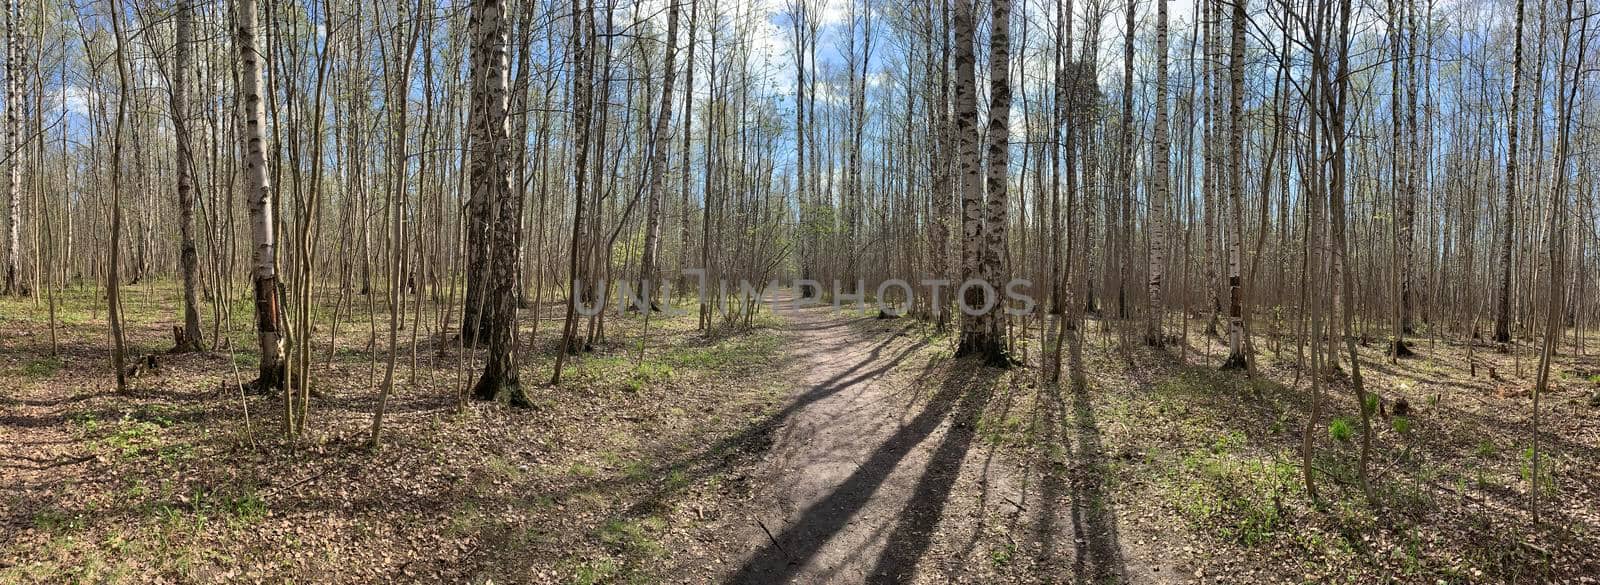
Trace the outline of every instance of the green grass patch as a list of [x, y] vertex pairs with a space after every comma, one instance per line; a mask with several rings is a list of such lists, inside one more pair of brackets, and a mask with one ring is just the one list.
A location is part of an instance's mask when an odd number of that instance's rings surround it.
[[1015, 544], [1008, 543], [1002, 547], [993, 549], [990, 554], [991, 563], [998, 568], [1005, 567], [1011, 563], [1015, 554], [1017, 548]]
[[1479, 441], [1475, 447], [1473, 452], [1476, 457], [1484, 459], [1496, 458], [1499, 454], [1499, 448], [1492, 439], [1486, 438]]
[[56, 357], [45, 357], [38, 359], [32, 360], [21, 367], [19, 372], [22, 376], [35, 381], [45, 380], [51, 378], [63, 367], [63, 361]]
[[670, 365], [646, 361], [640, 364], [627, 379], [624, 384], [624, 389], [637, 394], [655, 385], [669, 382], [673, 379], [675, 372]]
[[611, 582], [620, 574], [620, 570], [615, 561], [609, 558], [601, 558], [578, 561], [570, 560], [566, 563], [570, 566], [570, 570], [573, 585], [594, 585]]
[[1353, 425], [1347, 418], [1341, 417], [1333, 419], [1329, 425], [1329, 436], [1336, 441], [1343, 443], [1349, 443], [1352, 439], [1354, 434]]
[[736, 366], [743, 367], [761, 363], [776, 356], [779, 350], [780, 340], [777, 335], [766, 331], [758, 331], [748, 334], [721, 340], [707, 346], [674, 348], [667, 353], [662, 362], [673, 367], [703, 370], [722, 371]]
[[161, 441], [158, 433], [163, 428], [153, 422], [138, 421], [125, 418], [116, 424], [115, 429], [95, 443], [96, 450], [109, 452], [123, 459], [131, 459], [148, 449], [159, 448]]
[[652, 516], [637, 521], [627, 520], [613, 520], [605, 524], [597, 531], [596, 536], [605, 547], [613, 553], [642, 558], [655, 558], [666, 554], [666, 549], [652, 536], [665, 528], [665, 521], [658, 517]]
[[1036, 435], [1034, 425], [1020, 416], [993, 416], [987, 415], [977, 420], [976, 429], [979, 437], [988, 444], [996, 446], [1024, 446], [1032, 443]]
[[58, 535], [74, 532], [81, 530], [86, 524], [82, 514], [64, 510], [54, 509], [46, 509], [35, 514], [32, 519], [34, 528], [47, 534]]
[[1179, 467], [1169, 476], [1167, 492], [1172, 503], [1182, 516], [1192, 524], [1213, 533], [1218, 537], [1248, 547], [1260, 546], [1270, 541], [1284, 526], [1282, 503], [1286, 496], [1300, 490], [1299, 467], [1281, 461], [1239, 455], [1234, 452], [1240, 438], [1228, 433], [1207, 449], [1192, 450], [1181, 459]]
[[1531, 483], [1544, 494], [1554, 497], [1559, 495], [1559, 486], [1555, 478], [1563, 466], [1563, 460], [1547, 452], [1540, 453], [1539, 463], [1536, 476], [1534, 471], [1533, 460], [1533, 451], [1531, 447], [1523, 450], [1519, 468], [1519, 477], [1524, 484]]

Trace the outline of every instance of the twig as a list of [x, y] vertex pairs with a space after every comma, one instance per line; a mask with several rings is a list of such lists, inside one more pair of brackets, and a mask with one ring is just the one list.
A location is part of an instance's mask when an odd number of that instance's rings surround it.
[[1027, 507], [1008, 496], [1001, 496], [1004, 500], [1013, 505], [1020, 511], [1026, 511]]
[[1411, 441], [1406, 445], [1404, 450], [1386, 466], [1382, 470], [1372, 481], [1376, 482], [1385, 478], [1388, 474], [1396, 469], [1401, 461], [1405, 459], [1411, 452], [1412, 448], [1417, 442]]
[[778, 542], [770, 531], [760, 519], [756, 521], [768, 537], [770, 542], [791, 561], [794, 560], [793, 556], [789, 554], [785, 548]]

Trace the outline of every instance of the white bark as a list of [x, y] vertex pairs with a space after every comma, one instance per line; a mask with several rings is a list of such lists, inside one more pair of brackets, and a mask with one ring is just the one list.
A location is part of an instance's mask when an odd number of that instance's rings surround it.
[[1164, 309], [1162, 291], [1166, 246], [1166, 204], [1169, 194], [1169, 180], [1170, 158], [1168, 138], [1168, 11], [1167, 0], [1157, 0], [1156, 41], [1157, 80], [1154, 131], [1154, 178], [1150, 197], [1149, 226], [1149, 275], [1148, 279], [1149, 311], [1146, 338], [1150, 345], [1159, 346], [1163, 344], [1161, 326]]
[[1243, 183], [1243, 113], [1245, 29], [1247, 19], [1246, 0], [1235, 0], [1232, 15], [1232, 43], [1230, 59], [1229, 155], [1228, 166], [1231, 231], [1228, 241], [1228, 279], [1230, 294], [1229, 319], [1229, 340], [1230, 354], [1226, 365], [1232, 367], [1246, 367], [1246, 358], [1243, 347], [1245, 333], [1242, 313], [1243, 297], [1241, 267], [1242, 262], [1241, 243], [1243, 236], [1242, 201]]
[[[21, 59], [23, 52], [20, 48], [20, 8], [18, 0], [8, 0], [6, 10], [6, 32], [7, 40], [5, 102], [6, 117], [5, 122], [5, 152], [20, 154], [19, 130], [20, 118], [18, 110], [21, 104], [19, 76], [23, 70]], [[19, 295], [23, 294], [21, 266], [20, 233], [23, 220], [19, 188], [20, 182], [20, 156], [7, 156], [6, 187], [9, 204], [8, 209], [8, 244], [4, 270], [4, 293]]]
[[[981, 163], [977, 133], [977, 105], [974, 45], [974, 8], [972, 0], [955, 0], [952, 23], [955, 43], [954, 64], [955, 69], [953, 103], [958, 165], [960, 178], [962, 229], [961, 272], [962, 281], [982, 277], [983, 237], [983, 218], [984, 206]], [[980, 317], [963, 314], [961, 330], [961, 353], [966, 352], [986, 334], [987, 322]], [[967, 301], [968, 306], [982, 306], [982, 298]], [[977, 287], [971, 287], [970, 292], [981, 294]]]
[[516, 354], [516, 287], [518, 279], [518, 220], [521, 214], [520, 200], [513, 195], [510, 183], [512, 151], [509, 127], [509, 63], [507, 43], [505, 0], [475, 0], [468, 29], [473, 41], [471, 71], [472, 93], [469, 126], [473, 147], [470, 163], [471, 183], [475, 198], [483, 201], [493, 220], [487, 238], [491, 269], [483, 302], [496, 318], [484, 323], [490, 346], [484, 371], [474, 390], [474, 397], [481, 399], [509, 398], [514, 405], [528, 406], [528, 402], [520, 387]]
[[[1011, 0], [992, 0], [989, 76], [991, 84], [987, 144], [988, 152], [986, 212], [983, 225], [984, 239], [983, 276], [996, 291], [1005, 291], [1006, 282], [1008, 209], [1007, 179], [1009, 167], [1009, 132], [1012, 95], [1009, 78], [1010, 57], [1009, 26]], [[1006, 322], [1004, 311], [998, 306], [984, 316], [989, 335], [984, 352], [993, 362], [1003, 354]]]
[[284, 345], [280, 325], [281, 320], [277, 291], [276, 246], [273, 226], [275, 197], [267, 167], [265, 136], [266, 119], [263, 94], [264, 57], [258, 43], [258, 0], [236, 0], [235, 42], [240, 64], [239, 104], [244, 124], [242, 133], [245, 187], [253, 247], [251, 255], [251, 271], [255, 292], [258, 343], [260, 350], [260, 390], [282, 387]]
[[663, 183], [666, 172], [669, 130], [676, 69], [675, 64], [679, 14], [679, 4], [670, 0], [668, 9], [663, 87], [650, 145], [650, 175], [648, 180], [647, 221], [639, 285], [638, 290], [648, 292], [653, 307], [655, 294], [659, 287], [659, 266], [660, 228], [662, 217]]

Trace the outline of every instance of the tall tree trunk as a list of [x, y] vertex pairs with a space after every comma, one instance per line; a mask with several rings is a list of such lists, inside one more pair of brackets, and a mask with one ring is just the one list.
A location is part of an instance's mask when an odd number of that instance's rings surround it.
[[1009, 76], [1010, 60], [1010, 22], [1011, 0], [992, 0], [989, 74], [991, 82], [987, 144], [987, 197], [984, 221], [984, 279], [994, 288], [997, 305], [986, 314], [990, 339], [981, 344], [981, 352], [991, 365], [1003, 365], [1009, 363], [1006, 344], [1007, 322], [1006, 306], [1000, 299], [1009, 279], [1009, 256], [1007, 252], [1008, 212], [1009, 133], [1012, 92]]
[[659, 284], [659, 256], [664, 174], [667, 170], [668, 127], [671, 116], [676, 67], [675, 62], [679, 15], [679, 3], [675, 0], [669, 0], [665, 51], [663, 88], [648, 151], [650, 155], [645, 236], [640, 268], [639, 284], [636, 288], [652, 309], [656, 302], [656, 291]]
[[1391, 362], [1404, 352], [1404, 294], [1402, 285], [1408, 266], [1403, 242], [1410, 228], [1410, 221], [1405, 209], [1408, 204], [1404, 161], [1406, 154], [1401, 147], [1404, 128], [1402, 113], [1403, 88], [1401, 71], [1404, 42], [1403, 25], [1397, 7], [1398, 0], [1387, 0], [1387, 7], [1390, 74], [1390, 148], [1392, 155], [1389, 162], [1391, 207], [1390, 212], [1393, 216], [1391, 247], [1392, 245], [1390, 291], [1392, 295], [1393, 339], [1389, 346]]
[[[478, 188], [474, 185], [468, 197], [467, 209], [465, 293], [463, 298], [461, 335], [463, 342], [476, 346], [484, 340], [485, 330], [495, 329], [500, 316], [495, 312], [499, 304], [489, 297], [494, 267], [491, 262], [495, 216], [498, 212], [493, 201], [488, 199], [493, 193]], [[468, 142], [475, 151], [483, 147], [474, 141], [479, 137], [475, 129], [469, 128]], [[478, 5], [474, 2], [472, 14], [477, 14]], [[477, 91], [476, 78], [474, 78], [473, 92]], [[474, 43], [478, 37], [470, 31]], [[479, 45], [473, 44], [474, 50], [478, 49]]]
[[1165, 310], [1162, 291], [1166, 246], [1166, 207], [1169, 194], [1169, 173], [1170, 157], [1168, 141], [1168, 64], [1168, 0], [1157, 0], [1156, 39], [1156, 107], [1154, 135], [1154, 173], [1148, 220], [1149, 230], [1149, 244], [1148, 309], [1146, 335], [1147, 344], [1158, 347], [1164, 344], [1161, 325]]
[[472, 133], [471, 182], [474, 197], [482, 200], [493, 214], [488, 249], [491, 268], [483, 300], [495, 317], [484, 323], [490, 343], [484, 370], [473, 391], [474, 397], [481, 400], [507, 399], [513, 406], [531, 406], [519, 383], [516, 336], [519, 228], [521, 202], [510, 186], [512, 151], [508, 120], [509, 65], [506, 0], [475, 0], [471, 7], [469, 34], [472, 39], [471, 83], [472, 91], [468, 126]]
[[[108, 318], [113, 344], [113, 364], [119, 392], [127, 389], [127, 374], [125, 366], [125, 347], [120, 294], [120, 277], [122, 214], [121, 186], [122, 180], [122, 168], [121, 159], [129, 100], [133, 86], [125, 52], [127, 43], [122, 26], [123, 8], [120, 0], [110, 2], [111, 18], [116, 43], [115, 58], [119, 76], [118, 106], [112, 145], [111, 168], [111, 209], [109, 245], [110, 252], [106, 279], [108, 307]], [[17, 4], [13, 0], [8, 11], [8, 19], [15, 18]], [[16, 181], [9, 182], [15, 198]], [[8, 112], [8, 129], [13, 115]], [[13, 156], [12, 173], [15, 173], [16, 165]], [[8, 140], [8, 145], [15, 144], [15, 140]], [[17, 103], [8, 99], [8, 105]], [[8, 91], [12, 87], [8, 78]]]
[[[857, 287], [861, 262], [857, 250], [864, 245], [860, 242], [863, 216], [862, 168], [863, 164], [862, 145], [866, 122], [866, 89], [872, 52], [872, 8], [870, 3], [863, 7], [855, 0], [851, 0], [849, 30], [846, 49], [850, 88], [848, 97], [850, 138], [846, 166], [845, 223], [845, 288], [859, 295]], [[859, 21], [862, 31], [859, 36], [854, 32]], [[855, 61], [860, 58], [860, 68], [856, 67]], [[858, 54], [857, 41], [859, 37], [861, 45]]]
[[175, 342], [174, 352], [201, 351], [202, 341], [197, 294], [198, 255], [194, 233], [195, 182], [191, 132], [188, 121], [188, 74], [192, 66], [190, 46], [192, 39], [193, 0], [178, 0], [175, 15], [174, 65], [170, 98], [177, 151], [174, 162], [179, 211], [180, 247], [180, 271], [183, 282], [184, 324], [181, 335]]
[[[5, 99], [6, 117], [5, 121], [6, 185], [8, 201], [8, 220], [7, 249], [4, 272], [4, 293], [21, 296], [26, 293], [22, 280], [20, 236], [23, 221], [20, 189], [21, 146], [19, 132], [21, 97], [19, 93], [22, 85], [17, 81], [23, 70], [20, 61], [23, 53], [19, 45], [21, 41], [19, 0], [7, 0], [6, 13], [6, 29], [7, 45]], [[123, 58], [119, 44], [119, 59]]]
[[[949, 18], [947, 4], [940, 3], [938, 28], [935, 27], [933, 9], [929, 7], [928, 21], [924, 30], [928, 63], [925, 69], [927, 83], [937, 83], [937, 90], [930, 93], [927, 108], [930, 130], [931, 212], [933, 217], [929, 227], [929, 278], [936, 279], [949, 279], [949, 248], [953, 210], [950, 185], [951, 181], [949, 102]], [[948, 301], [939, 299], [930, 306], [937, 328], [944, 331], [949, 325]], [[937, 56], [933, 44], [935, 30], [939, 31], [939, 46]]]
[[1232, 42], [1230, 61], [1229, 150], [1228, 170], [1230, 221], [1231, 232], [1228, 241], [1228, 281], [1230, 294], [1229, 315], [1229, 354], [1223, 369], [1248, 368], [1248, 357], [1244, 350], [1243, 288], [1241, 276], [1243, 227], [1242, 213], [1244, 184], [1242, 171], [1244, 153], [1243, 130], [1244, 121], [1243, 112], [1245, 30], [1247, 21], [1246, 0], [1234, 0], [1231, 20]]
[[[974, 9], [970, 0], [957, 0], [955, 9], [956, 65], [956, 129], [961, 145], [963, 233], [963, 281], [983, 281], [987, 286], [964, 287], [964, 310], [979, 313], [964, 315], [962, 333], [956, 356], [977, 355], [993, 366], [1009, 363], [1004, 346], [1004, 323], [998, 301], [1003, 279], [1006, 212], [1006, 181], [1008, 154], [1008, 133], [1011, 92], [1009, 82], [1009, 0], [993, 0], [989, 76], [991, 80], [989, 118], [987, 131], [988, 165], [985, 174], [977, 136], [977, 107], [974, 47]], [[986, 178], [988, 195], [986, 202], [980, 177]]]
[[[244, 155], [244, 175], [253, 247], [251, 257], [257, 337], [260, 352], [259, 377], [253, 384], [257, 391], [285, 390], [284, 342], [281, 325], [282, 321], [279, 299], [274, 221], [276, 217], [274, 188], [267, 173], [265, 115], [263, 84], [264, 57], [258, 45], [258, 0], [236, 0], [235, 19], [235, 39], [240, 65], [239, 106], [243, 108], [242, 148]], [[287, 416], [285, 429], [292, 428]]]
[[[1127, 295], [1128, 273], [1132, 271], [1131, 201], [1134, 196], [1133, 174], [1135, 137], [1133, 115], [1135, 40], [1137, 26], [1136, 17], [1137, 0], [1130, 0], [1126, 5], [1124, 38], [1122, 104], [1122, 117], [1118, 125], [1119, 131], [1116, 170], [1116, 205], [1106, 205], [1108, 256], [1115, 258], [1115, 265], [1108, 262], [1106, 284], [1115, 295], [1117, 319], [1125, 320], [1131, 316]], [[1120, 328], [1118, 333], [1126, 333], [1127, 328]]]
[[[1216, 193], [1221, 187], [1217, 170], [1222, 163], [1215, 153], [1220, 149], [1215, 147], [1220, 138], [1216, 128], [1219, 123], [1219, 82], [1217, 71], [1220, 67], [1217, 34], [1221, 10], [1218, 1], [1206, 0], [1205, 5], [1205, 70], [1202, 74], [1205, 128], [1203, 158], [1203, 225], [1204, 237], [1203, 254], [1204, 268], [1203, 273], [1207, 316], [1206, 335], [1216, 336], [1220, 307], [1216, 252], [1218, 228], [1217, 215], [1218, 206]], [[1207, 349], [1208, 357], [1210, 345], [1208, 340]]]
[[[809, 23], [812, 19], [808, 0], [787, 0], [794, 48], [793, 54], [795, 66], [795, 126], [798, 205], [801, 225], [808, 225], [812, 218], [813, 197], [808, 196], [807, 167], [808, 150], [807, 136], [809, 129], [807, 121], [807, 63], [805, 59], [805, 50], [808, 46]], [[801, 279], [810, 279], [814, 271], [817, 253], [817, 242], [808, 234], [796, 241], [799, 248], [798, 271]], [[686, 218], [683, 243], [687, 251], [688, 239]], [[684, 152], [687, 163], [689, 150], [686, 136]], [[687, 172], [685, 172], [684, 192], [688, 191]], [[810, 291], [802, 290], [797, 294], [810, 297]], [[685, 198], [684, 214], [687, 219], [687, 198]]]
[[1512, 260], [1516, 211], [1516, 202], [1520, 118], [1519, 113], [1522, 85], [1525, 0], [1517, 0], [1515, 21], [1516, 35], [1513, 62], [1511, 99], [1509, 103], [1507, 140], [1508, 152], [1506, 163], [1505, 202], [1502, 239], [1500, 251], [1500, 278], [1494, 336], [1495, 342], [1504, 343], [1511, 341], [1511, 302], [1513, 265]]
[[[972, 0], [955, 0], [952, 21], [955, 47], [954, 62], [954, 110], [958, 163], [961, 174], [960, 190], [961, 194], [962, 234], [961, 274], [963, 282], [982, 278], [983, 238], [983, 193], [981, 159], [977, 134], [977, 104], [975, 62], [974, 6]], [[964, 313], [961, 322], [961, 336], [958, 354], [963, 355], [979, 352], [982, 345], [987, 342], [988, 323], [980, 317]], [[983, 301], [981, 287], [970, 287], [964, 301], [968, 307], [982, 307]]]
[[[1422, 154], [1419, 144], [1419, 131], [1417, 121], [1417, 108], [1419, 88], [1416, 78], [1417, 40], [1416, 8], [1414, 0], [1404, 0], [1406, 12], [1404, 20], [1407, 37], [1405, 56], [1407, 86], [1405, 112], [1408, 142], [1405, 147], [1406, 175], [1401, 211], [1400, 224], [1403, 229], [1401, 240], [1401, 285], [1400, 293], [1401, 316], [1400, 323], [1402, 335], [1413, 334], [1418, 295], [1415, 290], [1415, 218], [1419, 187], [1418, 169]], [[1430, 240], [1429, 250], [1437, 249]], [[1396, 349], [1405, 350], [1405, 346], [1401, 343]]]
[[[680, 210], [678, 267], [679, 271], [677, 276], [681, 289], [685, 289], [687, 282], [683, 269], [690, 268], [687, 264], [691, 247], [691, 215], [689, 211], [691, 198], [691, 174], [688, 170], [692, 163], [693, 109], [693, 93], [696, 56], [696, 25], [698, 21], [698, 0], [688, 0], [690, 4], [690, 15], [687, 39], [687, 54], [684, 66], [685, 72], [685, 85], [682, 126], [684, 130], [681, 150], [685, 172], [681, 173], [680, 192]], [[796, 156], [804, 160], [805, 153], [803, 147]], [[802, 98], [796, 105], [797, 111], [802, 109]]]

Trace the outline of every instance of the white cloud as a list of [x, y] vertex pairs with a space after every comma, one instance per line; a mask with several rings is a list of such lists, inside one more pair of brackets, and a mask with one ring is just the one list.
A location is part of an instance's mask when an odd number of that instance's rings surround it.
[[91, 93], [88, 88], [77, 85], [67, 85], [62, 88], [58, 88], [51, 96], [54, 106], [58, 109], [64, 102], [67, 110], [72, 114], [86, 117], [89, 113], [89, 100]]

